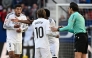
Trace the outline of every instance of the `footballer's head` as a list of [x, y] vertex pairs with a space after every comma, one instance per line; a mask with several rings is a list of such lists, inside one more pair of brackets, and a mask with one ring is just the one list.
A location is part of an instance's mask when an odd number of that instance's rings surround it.
[[39, 8], [41, 9], [38, 9], [37, 13], [37, 17], [40, 18], [46, 18], [46, 13], [44, 9], [43, 8]]
[[16, 5], [15, 5], [14, 9], [16, 16], [20, 16], [21, 12], [22, 12], [22, 8], [20, 4]]
[[50, 11], [48, 9], [44, 9], [46, 13], [46, 17], [50, 17]]
[[76, 3], [72, 2], [71, 2], [68, 10], [69, 14], [72, 14], [74, 12], [79, 11], [78, 5]]

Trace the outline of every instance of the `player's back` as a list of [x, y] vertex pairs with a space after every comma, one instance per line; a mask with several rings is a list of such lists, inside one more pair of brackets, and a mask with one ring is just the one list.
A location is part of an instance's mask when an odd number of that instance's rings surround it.
[[42, 18], [38, 18], [38, 19], [34, 21], [32, 25], [33, 25], [34, 31], [35, 46], [37, 48], [45, 48], [49, 46], [48, 36], [47, 36], [46, 32], [50, 29], [49, 26], [49, 21], [46, 19]]

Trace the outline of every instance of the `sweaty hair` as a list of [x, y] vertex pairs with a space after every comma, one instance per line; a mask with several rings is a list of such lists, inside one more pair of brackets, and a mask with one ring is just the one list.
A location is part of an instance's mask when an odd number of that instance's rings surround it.
[[16, 7], [21, 7], [22, 8], [20, 4], [16, 4], [18, 5], [15, 5], [14, 9], [18, 8]]
[[37, 14], [39, 19], [40, 18], [46, 18], [46, 13], [44, 9], [43, 8], [39, 8], [41, 9], [38, 9]]
[[50, 17], [50, 11], [48, 9], [44, 9], [46, 13], [46, 17]]
[[76, 3], [72, 2], [70, 4], [70, 9], [71, 7], [73, 11], [79, 11], [78, 5]]

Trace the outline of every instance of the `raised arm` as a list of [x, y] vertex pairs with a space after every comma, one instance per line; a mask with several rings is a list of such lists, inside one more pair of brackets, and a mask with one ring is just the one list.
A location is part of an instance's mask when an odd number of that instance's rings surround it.
[[8, 29], [13, 30], [15, 28], [19, 28], [21, 26], [19, 25], [15, 25], [11, 23], [11, 19], [9, 15], [7, 15], [4, 22], [3, 27], [4, 29]]
[[35, 20], [30, 20], [28, 17], [27, 20], [19, 20], [16, 18], [17, 19], [12, 19], [13, 22], [19, 22], [27, 24], [33, 24], [31, 23]]
[[52, 32], [50, 26], [51, 28], [50, 23], [51, 22], [47, 21], [46, 26], [46, 33], [49, 37], [50, 36], [56, 37], [58, 35], [54, 32]]
[[55, 31], [53, 32], [58, 31], [68, 31], [73, 33], [74, 32], [73, 27], [73, 25], [75, 21], [75, 16], [73, 15], [72, 14], [68, 20], [68, 25], [64, 27], [60, 28], [51, 27], [52, 31]]

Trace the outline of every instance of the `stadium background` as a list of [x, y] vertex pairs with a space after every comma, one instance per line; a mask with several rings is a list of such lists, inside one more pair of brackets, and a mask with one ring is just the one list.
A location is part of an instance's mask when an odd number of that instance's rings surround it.
[[[5, 55], [7, 58], [6, 46], [5, 44], [6, 40], [6, 31], [7, 30], [3, 29], [3, 24], [6, 14], [12, 11], [13, 11], [13, 7], [17, 4], [21, 4], [23, 8], [23, 13], [28, 17], [31, 19], [33, 18], [36, 19], [36, 10], [42, 7], [44, 8], [48, 8], [51, 12], [51, 16], [54, 20], [56, 16], [54, 15], [55, 13], [55, 4], [58, 3], [67, 3], [74, 2], [82, 4], [82, 3], [87, 4], [91, 4], [92, 2], [92, 0], [0, 0], [0, 58], [5, 58]], [[61, 38], [60, 39], [60, 45], [59, 58], [74, 58], [73, 49], [74, 41], [73, 37], [74, 38], [73, 34], [72, 34], [68, 32], [62, 32], [59, 34], [63, 37]], [[87, 28], [88, 26], [87, 30], [89, 35], [89, 45], [91, 45], [91, 38], [92, 34], [91, 36], [92, 32], [91, 34], [92, 31], [90, 27], [92, 24], [92, 9], [83, 9], [79, 11], [81, 12], [81, 13], [85, 18]], [[63, 25], [63, 26], [67, 25], [68, 14], [67, 16], [61, 15], [61, 17], [59, 19], [59, 25]], [[27, 58], [32, 58], [34, 57], [30, 57], [30, 52], [29, 50], [34, 48], [34, 46], [22, 46], [24, 47], [22, 48], [27, 50], [27, 54], [25, 54], [29, 57]], [[91, 58], [91, 52], [89, 51], [88, 50], [89, 54], [88, 52], [88, 57]], [[25, 33], [23, 33], [23, 38], [25, 35]], [[69, 35], [69, 37], [66, 37], [66, 35]], [[22, 56], [20, 57], [22, 58]]]

